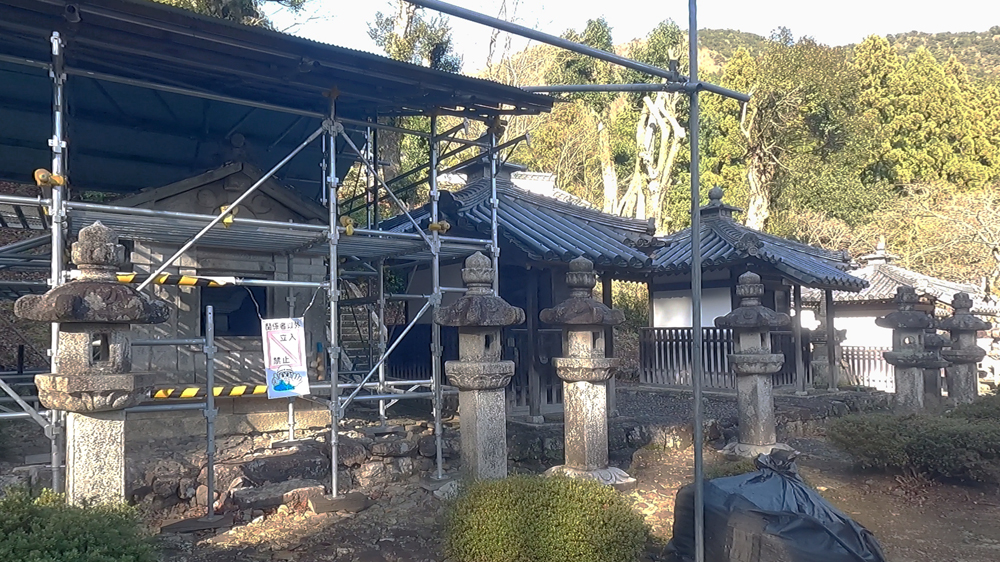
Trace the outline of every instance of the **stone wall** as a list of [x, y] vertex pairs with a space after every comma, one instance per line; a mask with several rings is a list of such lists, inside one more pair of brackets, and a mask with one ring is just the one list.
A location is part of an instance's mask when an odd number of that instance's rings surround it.
[[[220, 415], [217, 419], [217, 488], [224, 493], [232, 486], [261, 486], [275, 478], [296, 479], [322, 484], [329, 483], [329, 413], [324, 407], [300, 400], [296, 402], [297, 437], [313, 441], [290, 449], [271, 449], [272, 444], [287, 437], [287, 411], [285, 402], [253, 398], [219, 400]], [[205, 422], [200, 411], [129, 414], [127, 428], [127, 468], [131, 497], [163, 507], [183, 502], [196, 504], [198, 491], [205, 484]], [[435, 444], [430, 420], [410, 417], [390, 420], [391, 431], [379, 431], [376, 420], [355, 418], [343, 420], [339, 449], [339, 480], [343, 492], [356, 487], [377, 495], [385, 486], [415, 482], [434, 471]], [[782, 397], [776, 408], [777, 432], [779, 440], [822, 434], [829, 419], [853, 413], [889, 411], [889, 395], [884, 393], [844, 392], [833, 395], [802, 398]], [[637, 448], [685, 448], [693, 444], [692, 424], [625, 417], [609, 419], [609, 456], [612, 466], [627, 466]], [[511, 472], [538, 472], [565, 461], [562, 423], [531, 424], [507, 421], [508, 457]], [[718, 449], [737, 436], [736, 416], [726, 419], [711, 419], [705, 421], [705, 440]], [[444, 469], [453, 473], [460, 463], [459, 423], [445, 422], [443, 436]]]

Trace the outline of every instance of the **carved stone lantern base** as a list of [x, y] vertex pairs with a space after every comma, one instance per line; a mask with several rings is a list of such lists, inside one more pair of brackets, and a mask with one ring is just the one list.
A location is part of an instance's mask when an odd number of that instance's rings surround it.
[[561, 476], [578, 479], [584, 479], [593, 480], [605, 485], [612, 486], [621, 491], [627, 491], [635, 488], [637, 484], [637, 480], [628, 475], [624, 470], [614, 467], [607, 467], [590, 470], [585, 470], [564, 465], [549, 468], [544, 474], [547, 476]]
[[775, 450], [795, 451], [789, 445], [781, 443], [776, 443], [768, 445], [757, 445], [735, 442], [730, 442], [723, 450], [723, 454], [727, 457], [732, 459], [747, 458], [753, 459], [762, 454], [769, 454]]
[[137, 405], [146, 400], [155, 385], [156, 375], [152, 373], [130, 373], [122, 374], [93, 376], [81, 375], [41, 374], [35, 377], [40, 402], [49, 409], [86, 413], [91, 413], [123, 409]]

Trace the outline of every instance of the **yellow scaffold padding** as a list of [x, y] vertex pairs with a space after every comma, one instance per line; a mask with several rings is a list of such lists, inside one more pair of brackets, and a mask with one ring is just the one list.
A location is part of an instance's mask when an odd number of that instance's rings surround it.
[[345, 228], [345, 234], [351, 237], [354, 233], [354, 228], [355, 224], [354, 220], [350, 217], [345, 215], [340, 217], [340, 221], [341, 225]]
[[[213, 388], [213, 394], [217, 397], [236, 397], [267, 394], [267, 385], [236, 385], [234, 386], [217, 386]], [[174, 388], [165, 388], [154, 390], [153, 395], [153, 399], [188, 399], [201, 397], [205, 396], [205, 387], [201, 386], [196, 387]]]
[[[239, 207], [236, 207], [223, 218], [222, 223], [225, 228], [229, 228], [232, 224], [235, 216], [239, 213]], [[224, 205], [220, 207], [220, 213], [226, 213], [227, 209], [229, 209], [229, 205]]]
[[450, 223], [444, 220], [437, 222], [433, 222], [428, 225], [428, 230], [443, 233], [447, 232], [451, 227]]
[[55, 174], [44, 169], [37, 169], [34, 173], [34, 178], [38, 186], [41, 187], [66, 186], [65, 176]]

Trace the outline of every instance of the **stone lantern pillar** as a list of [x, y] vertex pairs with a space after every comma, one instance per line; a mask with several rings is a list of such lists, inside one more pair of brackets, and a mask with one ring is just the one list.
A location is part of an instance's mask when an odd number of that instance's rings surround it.
[[942, 357], [953, 365], [946, 367], [946, 378], [949, 400], [957, 405], [972, 402], [978, 395], [978, 370], [977, 365], [985, 356], [985, 350], [977, 346], [977, 332], [990, 329], [992, 324], [971, 314], [973, 303], [971, 297], [965, 293], [958, 293], [953, 300], [953, 315], [939, 322], [939, 328], [949, 331], [951, 336], [950, 347], [941, 351]]
[[116, 280], [117, 267], [124, 261], [124, 247], [118, 244], [118, 237], [114, 231], [97, 222], [80, 231], [78, 241], [72, 245], [72, 259], [81, 272], [80, 278], [55, 288], [43, 295], [24, 296], [15, 303], [15, 315], [32, 320], [59, 323], [58, 373], [36, 375], [35, 380], [41, 403], [47, 408], [67, 411], [67, 497], [74, 503], [93, 498], [105, 501], [122, 501], [125, 497], [125, 417], [123, 409], [138, 404], [147, 398], [154, 385], [153, 373], [131, 373], [130, 324], [161, 323], [169, 317], [167, 304], [147, 297]]
[[790, 449], [787, 445], [776, 443], [776, 437], [772, 375], [780, 370], [785, 360], [784, 355], [771, 353], [771, 329], [786, 327], [792, 322], [787, 314], [779, 313], [761, 305], [760, 299], [765, 290], [759, 275], [748, 271], [740, 276], [736, 288], [737, 295], [741, 298], [740, 306], [728, 314], [715, 319], [716, 327], [733, 329], [734, 335], [734, 353], [728, 355], [728, 361], [736, 377], [739, 430], [738, 442], [726, 446], [725, 453], [729, 455], [753, 458], [760, 454], [768, 454], [775, 449]]
[[459, 332], [459, 360], [446, 362], [445, 370], [449, 383], [459, 389], [459, 404], [462, 468], [472, 479], [504, 478], [507, 474], [506, 402], [504, 389], [514, 373], [514, 362], [501, 360], [501, 327], [523, 323], [525, 319], [524, 310], [510, 305], [501, 298], [492, 294], [493, 271], [491, 259], [478, 252], [466, 260], [462, 275], [468, 290], [463, 297], [451, 305], [436, 310], [434, 321], [440, 325], [457, 327]]
[[919, 298], [914, 289], [908, 286], [898, 286], [895, 300], [899, 310], [875, 320], [878, 326], [893, 329], [893, 351], [884, 352], [883, 356], [889, 364], [894, 366], [895, 392], [895, 405], [898, 410], [906, 412], [918, 411], [924, 409], [924, 369], [942, 368], [946, 363], [935, 353], [926, 350], [925, 345], [926, 330], [935, 328], [935, 322], [932, 315], [913, 309]]
[[[941, 366], [937, 364], [935, 366], [924, 369], [924, 405], [926, 409], [939, 409], [943, 406], [942, 393], [942, 387]], [[936, 329], [927, 329], [924, 342], [926, 351], [933, 353], [940, 359], [942, 349], [950, 344], [949, 339], [937, 333]]]
[[556, 373], [563, 381], [565, 449], [565, 465], [550, 468], [545, 474], [558, 474], [576, 478], [588, 478], [619, 487], [631, 486], [636, 481], [622, 470], [608, 465], [607, 382], [618, 361], [605, 355], [605, 328], [624, 323], [624, 312], [609, 307], [592, 297], [597, 278], [591, 261], [581, 257], [570, 262], [567, 282], [571, 297], [554, 307], [541, 311], [540, 318], [545, 323], [562, 327], [564, 357], [553, 358]]

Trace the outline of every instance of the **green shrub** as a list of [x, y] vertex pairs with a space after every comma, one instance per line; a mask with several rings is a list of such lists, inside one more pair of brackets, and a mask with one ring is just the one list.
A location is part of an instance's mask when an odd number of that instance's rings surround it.
[[641, 516], [634, 512], [626, 499], [610, 488], [591, 481], [554, 477], [528, 476], [512, 476], [502, 480], [475, 482], [464, 488], [450, 507], [447, 524], [447, 549], [450, 556], [462, 562], [633, 562], [641, 555], [649, 531]]
[[62, 496], [46, 491], [38, 498], [33, 500], [26, 490], [12, 490], [0, 500], [0, 560], [23, 562], [152, 562], [156, 559], [151, 540], [144, 532], [135, 510], [124, 505], [68, 506]]
[[831, 423], [827, 435], [835, 444], [853, 456], [858, 465], [864, 468], [900, 470], [924, 473], [933, 476], [988, 483], [1000, 483], [1000, 420], [961, 417], [895, 416], [884, 414], [846, 416]]
[[1000, 394], [995, 393], [989, 395], [981, 396], [971, 403], [958, 406], [953, 411], [948, 414], [949, 417], [973, 420], [995, 420], [1000, 421]]
[[755, 463], [755, 459], [742, 459], [735, 461], [727, 461], [722, 463], [705, 466], [705, 479], [708, 480], [719, 478], [734, 476], [757, 471], [758, 469]]

